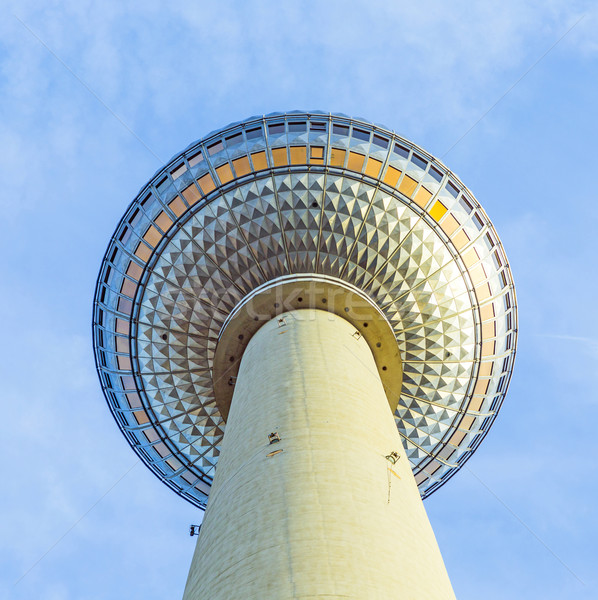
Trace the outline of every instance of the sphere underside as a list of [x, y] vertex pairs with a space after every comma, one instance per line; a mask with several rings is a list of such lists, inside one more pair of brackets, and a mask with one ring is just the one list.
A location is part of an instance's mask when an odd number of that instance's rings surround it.
[[109, 405], [131, 445], [161, 479], [190, 501], [205, 505], [226, 424], [214, 399], [213, 359], [222, 326], [235, 307], [258, 286], [291, 274], [322, 274], [362, 289], [391, 325], [401, 354], [403, 373], [395, 419], [422, 496], [428, 495], [454, 474], [480, 443], [499, 409], [510, 379], [516, 343], [516, 312], [514, 290], [504, 251], [489, 220], [468, 190], [444, 166], [416, 146], [380, 127], [338, 115], [292, 113], [253, 119], [229, 127], [189, 147], [155, 175], [129, 208], [109, 246], [98, 282], [94, 320], [96, 359]]

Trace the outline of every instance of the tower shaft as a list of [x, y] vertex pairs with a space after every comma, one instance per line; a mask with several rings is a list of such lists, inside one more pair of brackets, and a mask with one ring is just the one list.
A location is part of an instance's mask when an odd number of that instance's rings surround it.
[[331, 313], [315, 310], [297, 310], [267, 322], [250, 340], [241, 362], [216, 473], [185, 590], [184, 600], [265, 600], [321, 598], [452, 600], [454, 595], [383, 388], [371, 350], [366, 342], [345, 319]]

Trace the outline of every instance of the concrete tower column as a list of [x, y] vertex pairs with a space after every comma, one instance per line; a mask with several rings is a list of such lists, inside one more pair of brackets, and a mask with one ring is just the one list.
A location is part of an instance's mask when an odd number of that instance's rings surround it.
[[[269, 600], [338, 598], [396, 600], [454, 599], [454, 594], [397, 430], [369, 345], [348, 321], [331, 313], [315, 310], [297, 310], [268, 321], [250, 340], [241, 362], [216, 473], [186, 585], [184, 600]], [[269, 434], [276, 433], [281, 439], [270, 444]], [[387, 458], [394, 451], [400, 458], [394, 463]]]

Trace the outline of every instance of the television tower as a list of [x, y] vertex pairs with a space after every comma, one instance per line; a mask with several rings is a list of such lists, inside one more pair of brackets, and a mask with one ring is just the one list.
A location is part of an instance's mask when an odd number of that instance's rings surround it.
[[474, 452], [494, 421], [510, 382], [517, 337], [516, 297], [506, 255], [491, 222], [470, 191], [439, 160], [384, 127], [340, 114], [296, 111], [251, 118], [212, 133], [174, 157], [139, 192], [116, 229], [102, 263], [95, 294], [93, 324], [96, 364], [108, 404], [127, 440], [144, 463], [176, 493], [206, 511], [186, 585], [184, 599], [391, 598], [446, 599], [455, 597], [422, 501], [452, 477]]

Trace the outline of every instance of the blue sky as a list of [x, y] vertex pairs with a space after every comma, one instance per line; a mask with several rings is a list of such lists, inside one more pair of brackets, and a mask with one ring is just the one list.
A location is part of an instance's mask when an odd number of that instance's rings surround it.
[[598, 193], [595, 186], [598, 128], [598, 12], [595, 3], [570, 1], [437, 2], [183, 2], [107, 3], [4, 0], [0, 28], [0, 202], [2, 218], [0, 295], [2, 390], [3, 489], [0, 498], [0, 597], [22, 599], [180, 598], [195, 543], [187, 528], [202, 517], [140, 465], [109, 414], [95, 373], [91, 345], [91, 305], [95, 280], [107, 242], [126, 206], [149, 177], [174, 154], [212, 130], [251, 115], [302, 108], [338, 111], [384, 124], [438, 156], [469, 186], [496, 225], [509, 257], [517, 288], [520, 314], [519, 352], [510, 392], [491, 433], [464, 469], [425, 503], [458, 599], [597, 598], [598, 485], [595, 375], [598, 356], [598, 325], [596, 321]]

